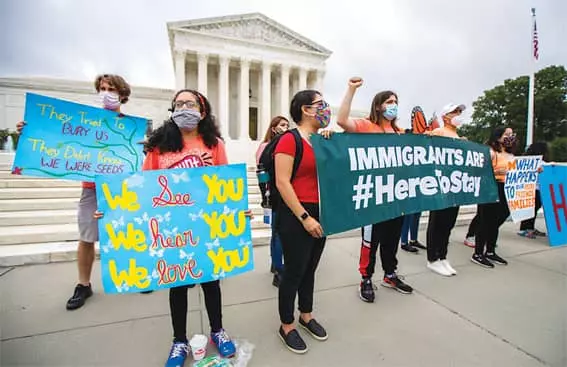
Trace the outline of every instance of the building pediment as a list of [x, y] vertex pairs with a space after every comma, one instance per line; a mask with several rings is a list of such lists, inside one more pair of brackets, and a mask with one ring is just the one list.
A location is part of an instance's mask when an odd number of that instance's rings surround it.
[[200, 19], [168, 23], [168, 28], [171, 30], [175, 29], [188, 31], [226, 38], [237, 39], [250, 42], [274, 46], [284, 47], [290, 49], [317, 53], [328, 56], [331, 54], [331, 51], [316, 43], [306, 38], [260, 13]]

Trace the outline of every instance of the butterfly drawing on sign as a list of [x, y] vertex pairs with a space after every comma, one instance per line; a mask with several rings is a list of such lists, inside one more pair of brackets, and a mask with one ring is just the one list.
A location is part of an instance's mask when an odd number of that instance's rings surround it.
[[229, 207], [225, 205], [224, 208], [223, 214], [228, 215], [228, 214], [232, 214], [236, 213], [237, 209], [233, 209], [227, 208]]
[[109, 242], [105, 245], [101, 246], [102, 251], [105, 253], [110, 253], [108, 252], [112, 249], [112, 245], [110, 241], [107, 241]]
[[250, 241], [246, 241], [242, 238], [241, 238], [238, 245], [241, 247], [246, 246], [248, 246], [252, 244], [252, 242]]
[[165, 232], [166, 236], [171, 237], [175, 236], [178, 232], [178, 227], [173, 228], [171, 231], [170, 231], [166, 229], [164, 229], [164, 234]]
[[165, 248], [157, 249], [150, 248], [149, 253], [151, 257], [157, 256], [158, 258], [162, 258], [164, 253]]
[[171, 212], [167, 212], [163, 217], [166, 222], [169, 222], [171, 219]]
[[149, 274], [146, 278], [147, 280], [151, 282], [155, 279], [159, 279], [159, 275], [157, 271], [154, 269], [151, 274]]
[[220, 243], [219, 238], [216, 238], [213, 242], [205, 243], [206, 246], [208, 250], [210, 250], [214, 247], [219, 247], [220, 245]]
[[188, 253], [187, 254], [184, 250], [180, 249], [179, 256], [179, 258], [183, 260], [184, 259], [190, 260], [194, 257], [195, 253], [194, 252]]
[[162, 223], [164, 220], [163, 216], [159, 214], [157, 214], [155, 215], [155, 219], [156, 219], [158, 223]]
[[213, 279], [218, 280], [220, 277], [220, 279], [225, 278], [226, 275], [224, 270], [222, 271], [218, 274], [214, 274], [212, 275]]
[[190, 217], [192, 221], [195, 221], [202, 217], [204, 213], [203, 209], [201, 209], [198, 213], [198, 214], [189, 213], [189, 217]]
[[121, 286], [117, 285], [116, 288], [119, 293], [125, 292], [129, 290], [130, 288], [126, 282], [123, 282], [125, 283]]
[[144, 178], [143, 176], [138, 174], [135, 174], [130, 177], [127, 180], [128, 187], [132, 188], [137, 187], [142, 188], [144, 185]]
[[114, 229], [125, 226], [124, 225], [124, 216], [121, 216], [120, 218], [116, 220], [112, 220], [112, 225]]
[[147, 212], [144, 212], [142, 216], [140, 217], [135, 217], [134, 220], [137, 224], [141, 225], [142, 223], [150, 221], [149, 220], [149, 216]]
[[184, 171], [180, 174], [171, 173], [174, 183], [180, 183], [181, 181], [185, 182], [189, 182], [190, 181], [187, 171]]

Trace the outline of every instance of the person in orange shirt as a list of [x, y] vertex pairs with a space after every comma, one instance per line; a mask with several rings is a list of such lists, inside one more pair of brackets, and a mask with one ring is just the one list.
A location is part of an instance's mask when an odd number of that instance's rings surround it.
[[[413, 292], [413, 288], [402, 281], [396, 274], [398, 260], [396, 256], [403, 223], [403, 215], [383, 222], [363, 227], [362, 232], [361, 250], [359, 264], [359, 271], [362, 277], [359, 289], [359, 297], [366, 302], [374, 302], [375, 296], [374, 287], [372, 280], [375, 268], [377, 250], [380, 246], [380, 257], [384, 274], [381, 285], [394, 289], [404, 294], [409, 294]], [[372, 102], [369, 117], [364, 119], [349, 119], [352, 100], [356, 91], [363, 83], [362, 78], [354, 77], [349, 80], [347, 92], [339, 109], [337, 120], [338, 125], [347, 132], [389, 134], [401, 134], [405, 132], [397, 126], [398, 98], [393, 91], [382, 91], [375, 96]]]
[[[95, 250], [94, 243], [98, 241], [98, 221], [92, 217], [97, 208], [96, 194], [94, 182], [83, 182], [81, 196], [79, 201], [77, 217], [78, 221], [79, 238], [77, 254], [78, 272], [78, 283], [75, 288], [72, 296], [68, 300], [66, 304], [66, 310], [74, 310], [83, 306], [88, 298], [93, 295], [92, 287], [90, 282], [93, 264], [95, 259]], [[129, 84], [119, 75], [107, 74], [101, 74], [95, 79], [94, 86], [103, 108], [120, 113], [122, 105], [128, 102], [131, 91]], [[19, 135], [25, 126], [25, 122], [21, 121], [16, 126]]]
[[506, 173], [508, 169], [508, 163], [514, 160], [514, 155], [510, 152], [516, 141], [515, 135], [511, 128], [499, 127], [492, 132], [487, 144], [490, 146], [490, 151], [493, 168], [498, 188], [499, 202], [480, 204], [478, 206], [478, 223], [476, 227], [475, 240], [475, 251], [470, 261], [486, 268], [493, 268], [495, 263], [501, 265], [507, 265], [507, 261], [495, 253], [496, 242], [498, 238], [499, 228], [506, 220], [510, 214], [505, 194], [504, 185]]
[[[457, 275], [457, 271], [453, 268], [447, 259], [448, 245], [451, 232], [455, 225], [459, 209], [460, 207], [456, 206], [438, 210], [430, 211], [427, 230], [427, 256], [428, 260], [427, 267], [435, 273], [445, 276]], [[445, 106], [441, 112], [441, 117], [444, 125], [432, 131], [427, 135], [460, 139], [456, 129], [461, 125], [462, 121], [461, 113], [465, 110], [465, 105], [457, 105], [452, 103]]]

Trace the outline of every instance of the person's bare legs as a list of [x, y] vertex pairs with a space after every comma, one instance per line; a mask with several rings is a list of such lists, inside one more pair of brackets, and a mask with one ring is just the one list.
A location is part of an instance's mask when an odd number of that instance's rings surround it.
[[90, 286], [90, 282], [93, 265], [95, 258], [95, 248], [94, 243], [79, 241], [78, 245], [77, 260], [78, 268], [79, 284], [86, 286]]

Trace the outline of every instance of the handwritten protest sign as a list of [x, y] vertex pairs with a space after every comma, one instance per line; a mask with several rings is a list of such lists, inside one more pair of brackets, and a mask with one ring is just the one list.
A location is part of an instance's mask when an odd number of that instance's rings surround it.
[[326, 235], [337, 233], [408, 214], [429, 210], [437, 210], [460, 205], [493, 202], [497, 200], [497, 188], [491, 164], [488, 147], [472, 142], [455, 139], [420, 135], [350, 134], [335, 134], [329, 140], [319, 136], [311, 138], [315, 152], [320, 192], [321, 224]]
[[119, 114], [115, 112], [76, 103], [30, 93], [26, 93], [25, 119], [26, 125], [19, 140], [12, 170], [13, 174], [58, 178], [70, 180], [94, 181], [95, 175], [116, 174], [140, 171], [143, 159], [142, 145], [138, 144], [143, 139], [147, 123], [146, 119]]
[[212, 281], [244, 273], [253, 269], [253, 254], [249, 219], [243, 215], [248, 206], [247, 179], [245, 164], [153, 171], [144, 171], [133, 175], [97, 176], [96, 181], [98, 208], [105, 214], [99, 223], [101, 251], [102, 283], [106, 293], [137, 292]]
[[524, 156], [517, 157], [509, 164], [508, 171], [505, 178], [505, 194], [512, 219], [515, 223], [535, 217], [535, 204], [536, 186], [538, 178], [538, 170], [541, 166], [542, 162], [542, 156]]
[[544, 211], [549, 242], [551, 246], [567, 245], [567, 165], [556, 165], [550, 166], [546, 165], [543, 171], [540, 175], [540, 193]]

